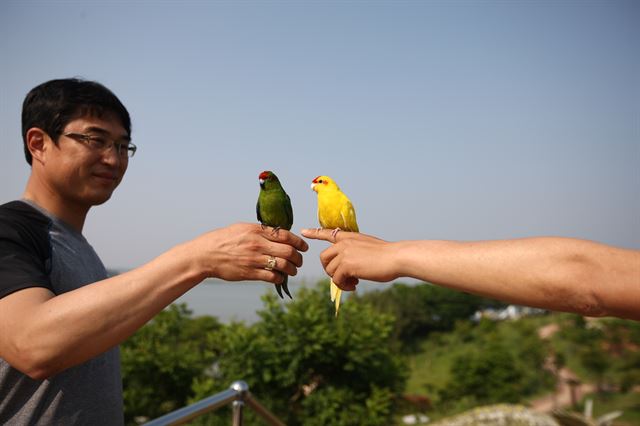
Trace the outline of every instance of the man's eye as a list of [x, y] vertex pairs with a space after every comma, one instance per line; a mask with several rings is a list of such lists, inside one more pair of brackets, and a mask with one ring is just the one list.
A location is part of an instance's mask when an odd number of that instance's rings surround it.
[[108, 144], [107, 140], [101, 137], [97, 136], [91, 136], [89, 140], [90, 140], [91, 145], [95, 148], [99, 149], [103, 148]]

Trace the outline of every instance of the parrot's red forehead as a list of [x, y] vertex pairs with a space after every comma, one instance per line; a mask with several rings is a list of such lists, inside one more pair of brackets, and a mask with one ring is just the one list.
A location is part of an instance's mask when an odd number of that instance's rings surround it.
[[328, 179], [324, 178], [324, 176], [318, 176], [311, 182], [315, 184], [321, 183], [326, 185], [327, 183], [328, 185]]
[[259, 179], [266, 180], [271, 174], [271, 172], [269, 171], [264, 171], [259, 175]]

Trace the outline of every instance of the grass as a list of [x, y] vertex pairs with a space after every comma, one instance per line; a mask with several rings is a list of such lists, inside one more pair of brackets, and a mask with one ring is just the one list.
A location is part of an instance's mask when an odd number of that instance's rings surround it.
[[406, 393], [428, 395], [432, 400], [436, 390], [445, 386], [448, 381], [450, 376], [449, 371], [453, 358], [465, 350], [463, 346], [453, 349], [448, 345], [441, 345], [439, 339], [432, 338], [422, 342], [419, 353], [413, 356], [409, 357], [409, 363], [410, 375], [407, 382]]

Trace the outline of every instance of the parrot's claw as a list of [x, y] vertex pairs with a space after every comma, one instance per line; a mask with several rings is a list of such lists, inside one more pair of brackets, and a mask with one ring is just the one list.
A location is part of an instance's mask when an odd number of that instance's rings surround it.
[[278, 226], [274, 228], [271, 233], [273, 235], [278, 233], [278, 232], [281, 228], [282, 227]]
[[[282, 287], [284, 287], [280, 284], [275, 284], [275, 287], [277, 292], [281, 299], [284, 299], [282, 292]], [[289, 294], [288, 291], [289, 290], [285, 290], [286, 293]]]
[[290, 293], [288, 288], [287, 281], [285, 281], [281, 286], [284, 291], [289, 297], [291, 300], [292, 298], [292, 297]]
[[337, 228], [336, 228], [332, 231], [331, 235], [335, 242], [336, 236], [341, 230], [339, 227]]

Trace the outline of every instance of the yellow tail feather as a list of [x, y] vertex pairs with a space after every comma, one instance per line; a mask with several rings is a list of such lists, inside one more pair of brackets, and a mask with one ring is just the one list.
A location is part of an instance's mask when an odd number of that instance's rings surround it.
[[336, 303], [335, 304], [335, 312], [336, 318], [338, 315], [340, 304], [342, 290], [331, 280], [330, 285], [330, 289], [331, 301]]

